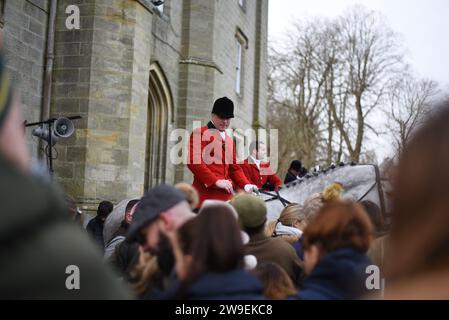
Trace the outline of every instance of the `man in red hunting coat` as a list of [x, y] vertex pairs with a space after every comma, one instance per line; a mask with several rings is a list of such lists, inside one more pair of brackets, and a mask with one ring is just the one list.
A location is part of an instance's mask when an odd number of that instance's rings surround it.
[[189, 158], [188, 167], [194, 176], [193, 187], [198, 191], [200, 199], [199, 207], [204, 200], [212, 199], [226, 201], [230, 199], [240, 188], [248, 192], [257, 191], [257, 186], [251, 184], [246, 177], [241, 168], [236, 162], [236, 152], [233, 139], [224, 131], [230, 127], [231, 120], [234, 116], [234, 103], [229, 99], [224, 97], [215, 101], [211, 116], [211, 121], [205, 126], [194, 129], [190, 137], [189, 146]]
[[264, 143], [260, 141], [252, 142], [249, 149], [250, 155], [244, 162], [241, 166], [244, 173], [250, 183], [256, 185], [259, 189], [278, 190], [282, 183], [279, 177], [272, 171], [268, 162], [261, 161], [266, 155], [266, 147]]

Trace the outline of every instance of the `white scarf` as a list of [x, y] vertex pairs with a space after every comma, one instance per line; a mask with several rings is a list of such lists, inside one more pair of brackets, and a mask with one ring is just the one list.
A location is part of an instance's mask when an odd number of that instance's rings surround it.
[[261, 160], [259, 160], [255, 158], [252, 156], [250, 156], [252, 161], [253, 161], [254, 165], [255, 163], [256, 165], [260, 172], [260, 166]]
[[298, 237], [298, 238], [302, 236], [303, 233], [304, 232], [299, 229], [292, 227], [286, 226], [279, 222], [280, 223], [277, 223], [275, 231], [276, 235], [281, 236], [293, 236]]

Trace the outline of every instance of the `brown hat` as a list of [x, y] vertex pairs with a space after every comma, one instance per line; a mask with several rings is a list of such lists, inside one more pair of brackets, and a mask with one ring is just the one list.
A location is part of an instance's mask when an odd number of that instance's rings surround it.
[[266, 222], [267, 216], [267, 209], [264, 201], [256, 196], [249, 194], [240, 194], [231, 199], [230, 203], [236, 210], [238, 214], [240, 224], [244, 227], [250, 228], [254, 228], [258, 227], [262, 225]]

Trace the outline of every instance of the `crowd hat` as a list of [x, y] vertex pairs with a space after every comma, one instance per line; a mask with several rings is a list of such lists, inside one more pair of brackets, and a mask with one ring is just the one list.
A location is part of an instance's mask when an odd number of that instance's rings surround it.
[[240, 194], [231, 199], [230, 203], [236, 210], [239, 217], [239, 221], [242, 226], [248, 228], [254, 228], [259, 227], [265, 223], [267, 218], [267, 209], [265, 203], [262, 199], [250, 194]]
[[186, 201], [186, 195], [179, 190], [171, 186], [163, 184], [152, 189], [147, 193], [144, 196], [139, 203], [133, 216], [133, 220], [128, 232], [127, 237], [128, 241], [131, 242], [136, 241], [142, 229], [155, 221], [160, 215], [162, 213], [177, 205], [183, 201]]

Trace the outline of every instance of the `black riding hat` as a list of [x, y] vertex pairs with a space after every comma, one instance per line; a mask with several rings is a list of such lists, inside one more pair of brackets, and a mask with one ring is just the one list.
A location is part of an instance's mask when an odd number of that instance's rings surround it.
[[233, 101], [226, 97], [222, 97], [222, 98], [217, 99], [214, 104], [212, 111], [212, 113], [222, 118], [228, 119], [230, 118], [234, 118], [234, 105]]

